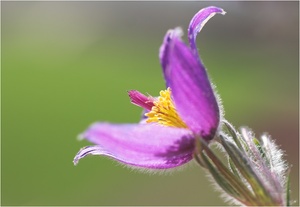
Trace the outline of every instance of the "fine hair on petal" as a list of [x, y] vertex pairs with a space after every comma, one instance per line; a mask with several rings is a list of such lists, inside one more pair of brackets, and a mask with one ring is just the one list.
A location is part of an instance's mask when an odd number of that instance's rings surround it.
[[132, 165], [130, 165], [116, 161], [117, 160], [112, 159], [117, 166], [121, 166], [124, 168], [128, 169], [132, 172], [137, 173], [141, 173], [151, 175], [171, 175], [175, 173], [181, 172], [189, 168], [193, 168], [193, 167], [197, 166], [197, 163], [193, 160], [177, 167], [173, 168], [161, 169], [157, 169], [145, 168]]

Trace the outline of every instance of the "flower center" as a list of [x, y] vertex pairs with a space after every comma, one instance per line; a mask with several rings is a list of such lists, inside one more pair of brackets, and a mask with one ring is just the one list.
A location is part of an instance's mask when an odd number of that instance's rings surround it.
[[148, 118], [146, 121], [147, 123], [151, 123], [155, 122], [165, 126], [168, 126], [182, 128], [188, 128], [186, 124], [182, 121], [177, 112], [171, 98], [171, 92], [170, 88], [166, 88], [168, 89], [160, 91], [160, 95], [157, 99], [153, 101], [154, 107], [153, 105], [150, 112], [145, 114]]

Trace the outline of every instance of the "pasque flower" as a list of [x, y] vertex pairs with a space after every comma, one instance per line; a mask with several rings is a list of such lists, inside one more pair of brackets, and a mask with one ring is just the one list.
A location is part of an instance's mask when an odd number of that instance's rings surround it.
[[214, 7], [208, 7], [199, 11], [191, 20], [188, 30], [189, 47], [181, 39], [182, 31], [178, 28], [168, 31], [164, 38], [162, 46], [160, 47], [159, 56], [166, 84], [166, 90], [162, 90], [159, 97], [146, 96], [139, 92], [134, 90], [128, 92], [131, 102], [145, 109], [144, 118], [140, 123], [134, 124], [114, 124], [101, 122], [93, 124], [80, 136], [95, 144], [81, 149], [74, 159], [75, 165], [82, 158], [88, 155], [102, 155], [111, 157], [123, 163], [134, 166], [146, 168], [159, 169], [163, 169], [170, 168], [182, 165], [190, 161], [193, 157], [193, 153], [195, 149], [195, 139], [201, 138], [207, 141], [211, 140], [215, 135], [220, 124], [220, 107], [209, 79], [204, 66], [199, 57], [196, 45], [196, 37], [206, 22], [217, 13], [225, 14], [222, 8]]
[[[184, 164], [194, 158], [199, 165], [203, 167], [215, 183], [218, 190], [222, 192], [225, 200], [235, 204], [250, 206], [290, 206], [290, 188], [288, 163], [282, 158], [284, 154], [270, 137], [265, 134], [257, 139], [249, 128], [243, 127], [239, 132], [227, 121], [223, 118], [221, 105], [210, 82], [204, 66], [200, 59], [196, 45], [196, 36], [208, 20], [217, 13], [226, 14], [221, 8], [213, 7], [208, 7], [199, 11], [192, 19], [188, 28], [189, 47], [181, 39], [182, 32], [180, 28], [169, 30], [165, 36], [159, 52], [159, 56], [166, 84], [166, 89], [161, 91], [159, 97], [147, 96], [135, 90], [127, 91], [132, 103], [144, 109], [142, 119], [138, 124], [114, 124], [101, 122], [92, 124], [80, 137], [88, 140], [96, 145], [82, 148], [74, 158], [75, 165], [82, 158], [88, 155], [102, 155], [110, 157], [128, 165], [151, 169], [164, 169], [176, 167]], [[223, 155], [219, 157], [214, 150], [213, 145], [217, 146], [217, 149], [222, 151]]]

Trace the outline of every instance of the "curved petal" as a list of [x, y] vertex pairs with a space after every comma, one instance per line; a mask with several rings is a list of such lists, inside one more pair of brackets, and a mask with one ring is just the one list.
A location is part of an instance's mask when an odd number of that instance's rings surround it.
[[191, 131], [184, 129], [160, 126], [153, 124], [120, 124], [96, 123], [81, 135], [98, 146], [87, 147], [80, 150], [74, 159], [74, 165], [82, 158], [89, 154], [98, 155], [103, 155], [111, 157], [123, 163], [140, 167], [158, 169], [163, 169], [175, 167], [183, 164], [191, 160], [194, 147], [194, 139], [191, 135]]
[[227, 13], [222, 9], [217, 7], [212, 6], [201, 9], [198, 13], [197, 12], [190, 22], [188, 30], [188, 37], [190, 45], [191, 48], [194, 54], [198, 57], [197, 47], [196, 43], [196, 39], [197, 35], [201, 30], [208, 20], [214, 16], [217, 13], [223, 14], [223, 15]]
[[208, 77], [206, 71], [202, 66], [189, 48], [180, 40], [174, 37], [169, 43], [168, 60], [168, 65], [166, 66], [165, 75], [172, 91], [172, 97], [176, 108], [181, 118], [192, 131], [200, 135], [204, 138], [209, 139], [213, 138], [214, 135], [219, 123], [219, 108], [212, 88]]

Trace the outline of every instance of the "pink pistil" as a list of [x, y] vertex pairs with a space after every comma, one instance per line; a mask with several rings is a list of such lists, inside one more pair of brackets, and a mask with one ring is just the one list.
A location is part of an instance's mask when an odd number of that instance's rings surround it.
[[141, 107], [150, 111], [154, 105], [153, 100], [154, 102], [154, 98], [150, 96], [148, 97], [136, 90], [131, 90], [127, 92], [130, 98], [131, 102], [132, 103], [136, 105]]

